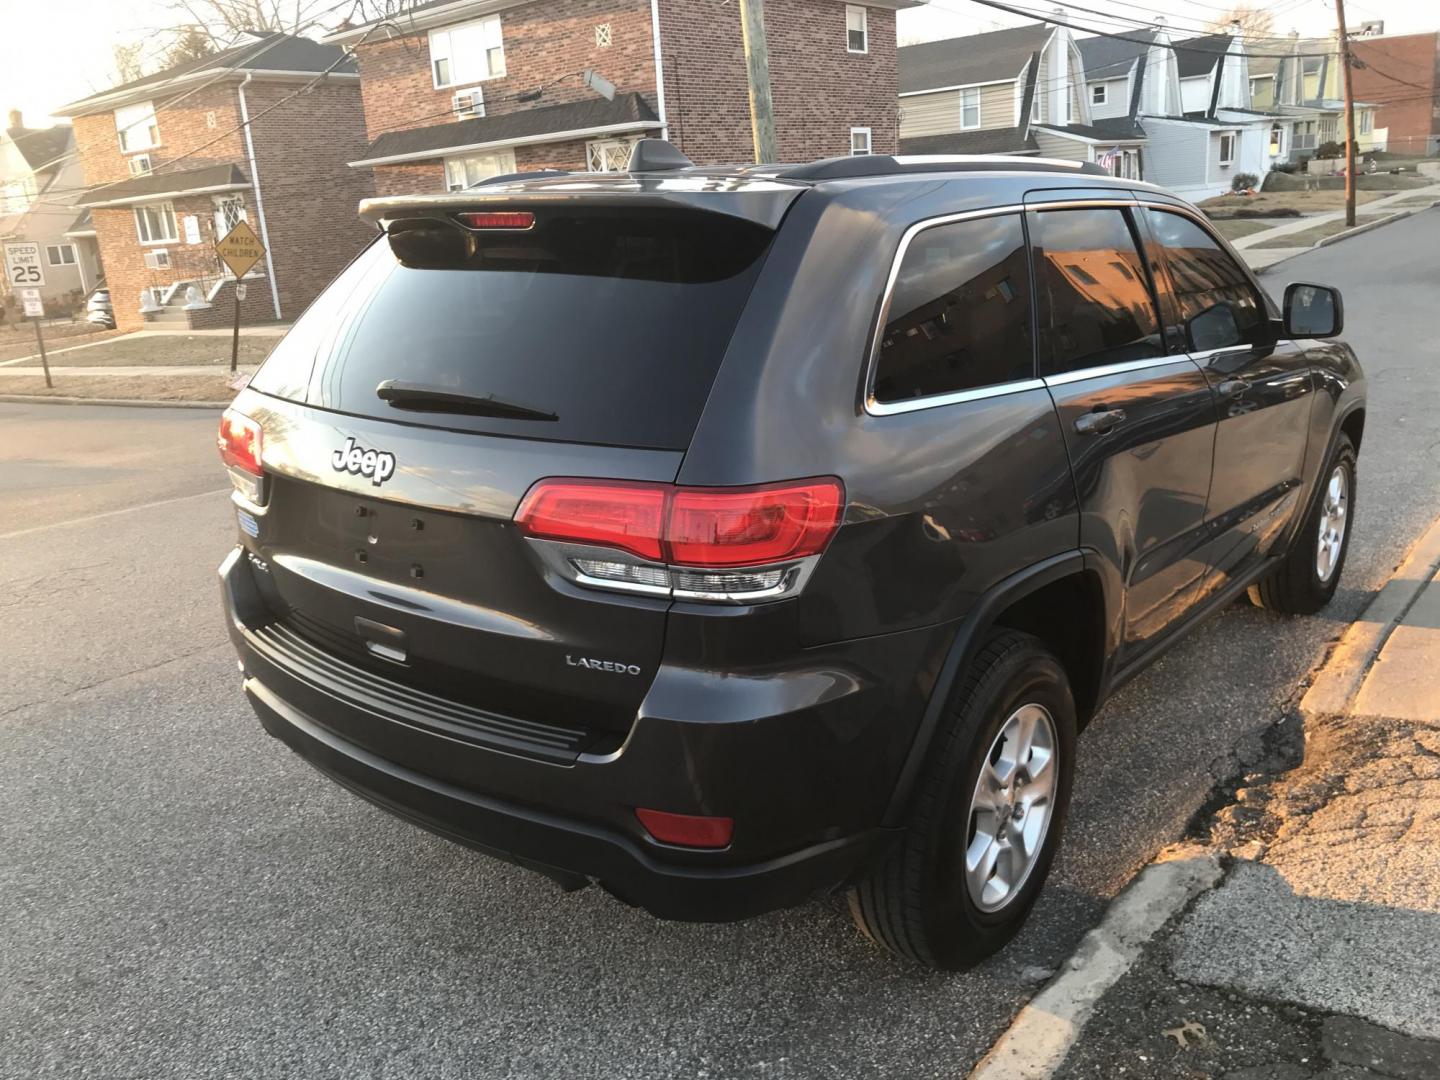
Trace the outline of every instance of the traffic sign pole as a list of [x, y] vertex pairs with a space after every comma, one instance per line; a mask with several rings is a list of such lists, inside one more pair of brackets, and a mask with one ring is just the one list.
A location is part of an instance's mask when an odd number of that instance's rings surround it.
[[240, 323], [241, 303], [245, 294], [245, 287], [240, 280], [264, 257], [265, 248], [248, 222], [242, 219], [222, 238], [215, 245], [217, 254], [232, 272], [235, 280], [234, 291], [235, 295], [234, 326], [232, 339], [231, 372], [235, 373], [238, 368], [238, 342]]
[[238, 361], [238, 342], [240, 327], [242, 287], [237, 280], [234, 290], [234, 320], [232, 342], [232, 350], [230, 368], [232, 375], [237, 371]]
[[41, 327], [41, 317], [33, 317], [34, 325], [46, 386], [53, 389], [53, 384], [46, 354]]

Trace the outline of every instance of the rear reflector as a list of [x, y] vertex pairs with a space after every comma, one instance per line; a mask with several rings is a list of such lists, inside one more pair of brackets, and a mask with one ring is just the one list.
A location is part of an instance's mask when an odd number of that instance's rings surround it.
[[467, 212], [456, 214], [457, 219], [463, 224], [473, 229], [530, 229], [534, 223], [534, 214], [530, 212], [511, 211], [507, 212]]
[[684, 847], [717, 849], [727, 847], [732, 840], [734, 823], [732, 818], [687, 815], [637, 807], [635, 813], [645, 830], [657, 841]]
[[222, 460], [226, 466], [256, 476], [262, 475], [262, 429], [256, 421], [232, 409], [225, 409], [220, 421], [217, 444]]
[[654, 562], [704, 569], [760, 566], [820, 555], [838, 527], [844, 508], [844, 489], [837, 478], [829, 477], [744, 488], [686, 488], [672, 485], [572, 479], [545, 479], [532, 488], [517, 510], [516, 521], [526, 536], [615, 548]]

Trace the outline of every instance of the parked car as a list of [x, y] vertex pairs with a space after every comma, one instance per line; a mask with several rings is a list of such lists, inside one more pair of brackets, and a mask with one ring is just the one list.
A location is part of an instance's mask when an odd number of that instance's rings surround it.
[[1003, 946], [1027, 917], [1059, 844], [1074, 777], [1076, 736], [1107, 697], [1194, 625], [1243, 594], [1281, 613], [1312, 613], [1329, 601], [1343, 572], [1365, 414], [1365, 380], [1342, 331], [1341, 296], [1323, 285], [1291, 285], [1277, 306], [1197, 209], [1158, 188], [1064, 161], [850, 157], [791, 167], [693, 168], [668, 144], [640, 143], [628, 174], [521, 180], [453, 194], [367, 200], [361, 212], [385, 231], [306, 312], [223, 416], [218, 444], [233, 481], [240, 540], [219, 570], [245, 691], [266, 730], [347, 788], [413, 823], [576, 888], [592, 883], [663, 918], [722, 920], [752, 916], [843, 887], [859, 927], [887, 949], [928, 966], [964, 968]]
[[93, 291], [86, 303], [86, 318], [88, 322], [107, 328], [115, 328], [115, 322], [109, 290], [104, 288], [100, 288]]

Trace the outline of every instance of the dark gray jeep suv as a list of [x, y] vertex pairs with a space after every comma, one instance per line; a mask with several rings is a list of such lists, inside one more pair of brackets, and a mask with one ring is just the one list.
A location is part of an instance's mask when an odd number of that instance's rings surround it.
[[965, 967], [999, 948], [1026, 918], [1060, 841], [1073, 776], [1076, 734], [1111, 692], [1189, 628], [1245, 591], [1267, 609], [1313, 613], [1334, 593], [1344, 562], [1365, 413], [1364, 380], [1341, 330], [1340, 296], [1322, 285], [1291, 285], [1278, 309], [1199, 211], [1159, 189], [1069, 162], [853, 157], [790, 167], [695, 168], [665, 144], [641, 143], [628, 175], [519, 177], [448, 195], [370, 200], [361, 211], [384, 231], [303, 316], [223, 417], [220, 436], [241, 534], [220, 575], [246, 693], [267, 730], [341, 785], [414, 823], [577, 888], [591, 882], [664, 918], [740, 919], [844, 887], [860, 928], [887, 948], [930, 966]]

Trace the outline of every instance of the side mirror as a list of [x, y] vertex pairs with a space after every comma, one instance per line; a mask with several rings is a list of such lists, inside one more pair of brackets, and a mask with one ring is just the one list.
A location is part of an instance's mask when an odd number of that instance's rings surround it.
[[1323, 285], [1296, 282], [1287, 286], [1284, 296], [1283, 317], [1286, 336], [1290, 338], [1305, 338], [1316, 339], [1334, 337], [1343, 331], [1343, 304], [1340, 292], [1335, 288]]
[[1227, 303], [1220, 302], [1202, 311], [1186, 322], [1185, 329], [1190, 351], [1203, 352], [1232, 346], [1243, 343], [1244, 339], [1233, 311]]

